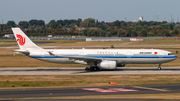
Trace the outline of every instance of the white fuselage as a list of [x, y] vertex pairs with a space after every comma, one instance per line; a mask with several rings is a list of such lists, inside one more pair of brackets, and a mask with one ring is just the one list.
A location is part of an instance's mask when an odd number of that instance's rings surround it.
[[[172, 61], [176, 59], [177, 57], [170, 52], [168, 51], [156, 49], [46, 49], [39, 51], [33, 50], [31, 51], [29, 56], [37, 59], [50, 62], [64, 64], [88, 64], [88, 63], [81, 60], [76, 60], [63, 57], [60, 56], [78, 56], [92, 58], [96, 58], [110, 60], [114, 59], [113, 60], [117, 61], [117, 65], [122, 64], [160, 64]], [[57, 56], [52, 56], [47, 52], [51, 52], [54, 54], [59, 55]]]

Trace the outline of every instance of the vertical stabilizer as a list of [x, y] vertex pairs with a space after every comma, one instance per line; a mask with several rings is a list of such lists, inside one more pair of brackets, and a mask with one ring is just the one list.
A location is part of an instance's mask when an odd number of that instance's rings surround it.
[[19, 46], [21, 50], [27, 50], [28, 48], [35, 49], [43, 49], [39, 47], [30, 40], [28, 36], [27, 38], [27, 35], [19, 28], [12, 28], [12, 30], [16, 39]]

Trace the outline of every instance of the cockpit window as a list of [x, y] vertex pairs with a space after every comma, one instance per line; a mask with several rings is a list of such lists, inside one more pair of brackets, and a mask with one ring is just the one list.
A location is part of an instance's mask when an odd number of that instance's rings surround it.
[[168, 53], [168, 55], [173, 55], [173, 53]]

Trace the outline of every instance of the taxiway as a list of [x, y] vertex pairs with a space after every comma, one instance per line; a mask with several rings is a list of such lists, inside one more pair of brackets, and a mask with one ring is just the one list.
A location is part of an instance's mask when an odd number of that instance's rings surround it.
[[129, 86], [118, 86], [100, 87], [87, 87], [69, 88], [50, 88], [32, 89], [0, 89], [0, 98], [19, 98], [36, 97], [55, 97], [72, 96], [78, 96], [95, 95], [114, 95], [131, 94], [146, 94], [171, 93], [180, 93], [180, 84], [165, 84], [163, 85], [147, 85]]
[[108, 70], [92, 71], [88, 72], [83, 69], [85, 68], [0, 68], [0, 75], [109, 75], [132, 74], [180, 74], [180, 67], [162, 67], [162, 70], [158, 70], [157, 67], [125, 67], [121, 68], [119, 67], [118, 69], [114, 70]]

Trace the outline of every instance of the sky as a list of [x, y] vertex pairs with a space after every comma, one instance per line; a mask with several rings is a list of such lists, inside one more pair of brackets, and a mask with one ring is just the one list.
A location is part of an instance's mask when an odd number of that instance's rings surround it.
[[133, 21], [138, 21], [140, 16], [143, 16], [143, 20], [146, 21], [157, 21], [157, 14], [158, 16], [158, 21], [166, 21], [170, 22], [171, 20], [171, 15], [175, 22], [179, 21], [178, 20], [178, 17], [180, 17], [180, 0], [0, 0], [0, 23], [7, 23], [8, 20], [15, 21], [17, 25], [20, 21], [28, 21], [32, 19], [43, 20], [47, 23], [49, 23], [51, 19], [52, 20], [76, 19], [80, 18], [83, 20], [89, 18], [93, 18], [98, 20], [99, 21], [112, 22], [117, 20], [122, 21], [120, 20]]

